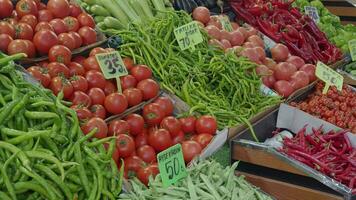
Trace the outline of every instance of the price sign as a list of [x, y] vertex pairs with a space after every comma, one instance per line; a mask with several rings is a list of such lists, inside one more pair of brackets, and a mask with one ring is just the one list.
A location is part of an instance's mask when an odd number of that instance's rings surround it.
[[263, 35], [263, 38], [265, 46], [267, 49], [270, 49], [276, 45], [276, 43], [271, 39], [267, 36], [265, 35]]
[[177, 144], [169, 148], [164, 151], [160, 152], [157, 156], [158, 165], [162, 180], [164, 186], [167, 187], [175, 183], [182, 178], [186, 177], [187, 173], [185, 164], [183, 156], [181, 144]]
[[310, 18], [314, 20], [314, 22], [318, 23], [320, 19], [319, 14], [318, 16], [318, 11], [316, 7], [309, 6], [305, 6], [304, 8], [305, 12]]
[[179, 27], [174, 30], [174, 33], [179, 45], [182, 51], [189, 48], [194, 49], [196, 48], [194, 46], [204, 41], [203, 40], [199, 27], [199, 25], [195, 22], [191, 22], [187, 24]]
[[338, 73], [323, 63], [319, 61], [318, 62], [316, 68], [315, 75], [320, 79], [325, 82], [325, 86], [323, 90], [323, 94], [326, 94], [328, 90], [328, 89], [331, 85], [335, 85], [338, 90], [340, 91], [342, 90], [343, 82], [343, 76]]
[[348, 43], [350, 51], [350, 56], [351, 54], [352, 61], [356, 61], [356, 39], [352, 39], [354, 40], [350, 40]]
[[265, 85], [263, 84], [261, 84], [260, 89], [260, 90], [264, 95], [269, 96], [278, 96], [276, 93]]
[[229, 19], [227, 16], [223, 16], [219, 17], [219, 18], [221, 25], [222, 23], [222, 28], [226, 31], [231, 32], [233, 29]]

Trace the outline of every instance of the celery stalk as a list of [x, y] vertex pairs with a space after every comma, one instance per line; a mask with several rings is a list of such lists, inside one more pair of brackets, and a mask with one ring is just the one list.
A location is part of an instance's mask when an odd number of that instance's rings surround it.
[[150, 6], [148, 1], [150, 0], [140, 0], [141, 6], [146, 15], [151, 19], [152, 17], [153, 19], [153, 14]]
[[119, 20], [122, 24], [128, 25], [129, 24], [129, 20], [120, 7], [112, 0], [101, 0], [102, 2], [101, 4], [110, 12], [112, 16]]
[[165, 5], [163, 1], [164, 0], [151, 0], [152, 3], [157, 11], [166, 11]]
[[129, 0], [129, 2], [132, 8], [137, 14], [140, 17], [141, 21], [141, 22], [145, 22], [145, 20], [149, 19], [149, 16], [146, 16], [146, 15], [142, 8], [140, 2], [139, 4], [138, 0]]
[[136, 13], [130, 6], [128, 2], [128, 0], [113, 0], [115, 1], [117, 5], [121, 7], [121, 11], [122, 9], [126, 15], [131, 21], [131, 22], [140, 23], [141, 23], [141, 19], [140, 18]]

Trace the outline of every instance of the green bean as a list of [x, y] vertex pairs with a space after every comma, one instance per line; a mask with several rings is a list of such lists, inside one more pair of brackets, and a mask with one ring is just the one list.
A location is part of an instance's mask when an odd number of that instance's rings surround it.
[[0, 192], [0, 199], [5, 200], [9, 200], [16, 199], [16, 197], [14, 198], [13, 196], [12, 199], [5, 193], [1, 191]]
[[75, 145], [74, 148], [75, 148], [74, 152], [74, 156], [76, 161], [79, 165], [78, 167], [77, 165], [77, 171], [79, 175], [80, 179], [81, 182], [84, 188], [86, 194], [88, 195], [90, 194], [89, 190], [90, 191], [88, 183], [88, 178], [85, 172], [84, 164], [82, 158], [80, 147], [79, 145]]
[[0, 148], [3, 148], [17, 155], [17, 156], [21, 161], [25, 168], [31, 170], [30, 165], [30, 161], [24, 153], [24, 152], [20, 151], [22, 150], [13, 145], [9, 143], [2, 141], [0, 141]]
[[25, 113], [24, 113], [26, 118], [31, 119], [46, 119], [59, 118], [59, 117], [56, 113], [50, 112], [43, 112], [29, 111], [25, 111]]
[[49, 135], [52, 132], [50, 131], [47, 130], [43, 131], [32, 131], [16, 137], [11, 139], [7, 140], [8, 143], [14, 144], [18, 144], [24, 141], [38, 137], [41, 137]]
[[100, 199], [103, 188], [104, 183], [103, 183], [104, 181], [103, 176], [101, 170], [98, 165], [93, 159], [89, 158], [87, 158], [87, 161], [92, 167], [95, 171], [97, 176], [97, 181], [98, 181], [97, 185], [98, 189], [97, 191], [97, 195], [96, 199]]
[[4, 165], [0, 160], [0, 169], [2, 176], [3, 179], [6, 187], [8, 191], [10, 194], [11, 198], [15, 199], [15, 200], [17, 199], [16, 196], [12, 183], [11, 183], [6, 171], [7, 166], [16, 156], [16, 154], [15, 154], [11, 156], [5, 163]]
[[27, 192], [29, 190], [31, 190], [39, 193], [47, 199], [51, 198], [50, 197], [48, 193], [46, 191], [42, 186], [38, 184], [33, 181], [29, 181], [25, 182], [18, 182], [14, 184], [14, 188], [15, 188], [17, 194]]

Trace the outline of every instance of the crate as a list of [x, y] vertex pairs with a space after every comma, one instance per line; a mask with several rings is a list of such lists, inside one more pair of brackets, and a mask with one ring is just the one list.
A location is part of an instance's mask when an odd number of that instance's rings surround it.
[[356, 1], [354, 0], [323, 0], [322, 2], [324, 5], [331, 13], [340, 17], [342, 24], [352, 24], [356, 25]]

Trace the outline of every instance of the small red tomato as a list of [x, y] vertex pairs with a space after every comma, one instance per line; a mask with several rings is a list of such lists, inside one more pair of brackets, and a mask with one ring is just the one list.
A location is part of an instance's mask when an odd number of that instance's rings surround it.
[[209, 144], [213, 137], [211, 134], [202, 133], [198, 135], [197, 136], [197, 137], [193, 139], [200, 144], [202, 148], [204, 148]]
[[93, 28], [86, 26], [82, 27], [81, 27], [78, 32], [82, 39], [82, 41], [84, 45], [88, 45], [92, 44], [96, 42], [97, 36], [96, 32]]
[[79, 22], [81, 27], [87, 26], [91, 28], [95, 28], [95, 22], [92, 16], [86, 13], [81, 13], [81, 15], [80, 13], [78, 17], [77, 15], [78, 22]]
[[70, 80], [74, 90], [77, 91], [79, 91], [86, 92], [88, 88], [88, 84], [86, 79], [82, 76], [78, 75], [73, 75], [75, 76], [72, 76]]
[[70, 76], [73, 76], [78, 75], [83, 76], [85, 75], [85, 71], [84, 67], [80, 64], [76, 62], [71, 62], [67, 65], [70, 71]]
[[212, 135], [216, 133], [217, 129], [217, 123], [214, 117], [206, 115], [204, 115], [197, 119], [195, 125], [196, 131], [198, 134], [203, 133], [212, 134]]
[[173, 138], [173, 144], [176, 144], [181, 143], [185, 140], [185, 136], [183, 131], [180, 131], [178, 135], [174, 137]]
[[78, 105], [73, 105], [72, 104], [71, 109], [75, 110], [78, 117], [78, 119], [82, 120], [83, 121], [90, 120], [88, 119], [92, 118], [92, 114], [88, 109], [88, 108]]
[[153, 147], [156, 151], [156, 152], [160, 152], [172, 146], [173, 142], [169, 132], [167, 130], [163, 129], [158, 129], [148, 134], [148, 141], [149, 145]]
[[34, 30], [38, 22], [36, 17], [34, 15], [28, 14], [30, 15], [26, 15], [21, 18], [19, 22], [25, 23], [31, 26], [32, 29]]
[[97, 118], [105, 119], [106, 117], [106, 111], [104, 107], [105, 106], [103, 106], [99, 104], [94, 104], [96, 105], [92, 105], [90, 108], [90, 112], [91, 111], [94, 117], [99, 117]]
[[101, 69], [98, 62], [97, 61], [96, 57], [94, 56], [90, 56], [84, 60], [83, 65], [85, 69], [89, 71], [90, 70], [95, 70], [101, 72]]
[[50, 84], [51, 82], [51, 78], [46, 69], [42, 68], [38, 66], [32, 66], [27, 69], [27, 70], [34, 78], [40, 82], [43, 86], [47, 88]]
[[94, 48], [90, 51], [89, 57], [90, 56], [94, 56], [94, 58], [96, 54], [106, 53], [106, 50], [104, 48], [100, 47], [96, 47]]
[[47, 30], [54, 31], [53, 27], [47, 22], [39, 22], [36, 26], [34, 30], [36, 31], [34, 32], [37, 32], [41, 30]]
[[91, 99], [88, 95], [81, 91], [75, 91], [73, 94], [73, 95], [70, 99], [74, 106], [75, 105], [81, 105], [85, 107], [89, 107], [91, 104]]
[[76, 48], [76, 42], [74, 38], [71, 34], [67, 33], [62, 33], [58, 35], [58, 39], [59, 43], [60, 44], [67, 47], [68, 49], [73, 50]]
[[188, 141], [184, 141], [182, 144], [182, 149], [185, 162], [188, 163], [201, 153], [202, 149], [199, 143], [195, 141], [190, 140]]
[[5, 34], [0, 34], [0, 51], [1, 51], [6, 53], [9, 45], [11, 42], [12, 40], [13, 42], [13, 37], [12, 39], [9, 35]]
[[[135, 177], [138, 171], [145, 166], [144, 160], [143, 162], [142, 159], [135, 155], [128, 155], [124, 160], [124, 172], [125, 178], [130, 178]], [[126, 149], [124, 150], [130, 150], [131, 145], [128, 145]]]
[[129, 134], [130, 132], [130, 126], [127, 121], [122, 120], [118, 119], [115, 119], [109, 123], [109, 130], [108, 135], [110, 136], [122, 134]]
[[39, 22], [50, 22], [53, 18], [53, 14], [48, 10], [43, 9], [45, 10], [40, 10], [38, 13], [38, 17], [37, 17]]
[[95, 71], [96, 70], [91, 70], [86, 72], [85, 77], [87, 79], [89, 88], [91, 88], [95, 87], [103, 89], [105, 88], [106, 80], [101, 72]]
[[95, 104], [97, 104], [104, 105], [105, 99], [105, 94], [102, 89], [98, 88], [94, 88], [96, 87], [89, 89], [88, 94], [92, 101], [93, 106]]
[[63, 19], [63, 20], [65, 24], [66, 28], [68, 32], [73, 31], [75, 32], [79, 30], [80, 25], [77, 19], [71, 16], [68, 16]]
[[126, 98], [128, 102], [129, 107], [130, 107], [140, 104], [142, 101], [142, 93], [139, 89], [135, 88], [129, 88], [125, 90], [124, 89], [123, 93]]
[[152, 77], [152, 72], [150, 68], [148, 66], [144, 65], [138, 65], [134, 66], [130, 71], [130, 74], [134, 76], [137, 81], [139, 82], [145, 79], [148, 79]]
[[93, 117], [81, 127], [82, 130], [84, 134], [87, 134], [95, 128], [97, 128], [97, 130], [94, 136], [95, 137], [100, 139], [103, 138], [107, 137], [107, 133], [108, 129], [106, 124], [104, 120], [96, 117]]
[[62, 63], [66, 65], [68, 65], [71, 61], [72, 54], [70, 49], [65, 46], [61, 45], [56, 45], [50, 48], [48, 56], [49, 56], [49, 61], [52, 62], [57, 62]]
[[127, 121], [130, 127], [130, 134], [134, 135], [138, 135], [139, 134], [143, 131], [144, 127], [144, 120], [142, 116], [137, 114], [131, 114], [127, 116], [125, 120]]
[[193, 116], [187, 116], [189, 117], [180, 118], [179, 121], [181, 122], [181, 126], [184, 133], [195, 133], [195, 126], [196, 118]]
[[172, 137], [174, 137], [178, 135], [181, 131], [181, 125], [179, 121], [179, 120], [172, 116], [164, 117], [160, 124], [160, 127], [165, 129], [169, 131]]
[[124, 158], [125, 158], [131, 155], [135, 150], [135, 145], [134, 141], [132, 137], [126, 134], [119, 134], [117, 137], [116, 142], [116, 146], [118, 150], [120, 155]]
[[116, 86], [110, 81], [108, 80], [107, 79], [104, 90], [105, 94], [105, 95], [109, 95], [115, 92], [117, 92]]
[[140, 147], [144, 145], [148, 144], [147, 129], [145, 128], [143, 128], [143, 131], [137, 135], [135, 137], [135, 142], [136, 148]]
[[70, 16], [75, 17], [80, 16], [78, 15], [82, 13], [82, 11], [79, 5], [74, 4], [70, 4]]
[[117, 93], [113, 93], [109, 95], [105, 98], [104, 106], [105, 105], [106, 110], [110, 113], [116, 115], [114, 114], [119, 114], [123, 112], [127, 109], [128, 105], [128, 103], [126, 97], [122, 94]]
[[[75, 49], [81, 47], [83, 43], [83, 41], [80, 35], [76, 32], [69, 32], [68, 34], [72, 37], [74, 38], [75, 42]], [[83, 64], [82, 62], [81, 64]]]
[[159, 125], [164, 117], [165, 117], [165, 113], [164, 112], [160, 107], [158, 104], [154, 103], [150, 103], [150, 104], [144, 106], [142, 115], [143, 115], [144, 118], [146, 123], [150, 125]]
[[137, 173], [137, 177], [141, 182], [147, 186], [148, 186], [149, 180], [149, 179], [150, 176], [154, 177], [156, 175], [152, 169], [153, 168], [147, 167], [143, 168], [140, 168]]
[[131, 58], [127, 57], [123, 58], [123, 61], [125, 66], [128, 71], [130, 71], [134, 66], [134, 62]]
[[70, 76], [70, 72], [68, 68], [62, 63], [56, 62], [52, 62], [47, 65], [48, 72], [51, 77], [54, 77], [62, 74], [63, 75], [67, 78], [71, 77]]
[[168, 116], [172, 115], [174, 110], [174, 106], [171, 100], [167, 97], [161, 96], [162, 97], [158, 97], [154, 102], [155, 103], [157, 103], [164, 111], [166, 115], [167, 116]]
[[53, 28], [55, 33], [58, 35], [61, 33], [63, 33], [67, 32], [67, 28], [63, 20], [58, 18], [57, 18], [55, 19], [54, 19], [49, 22], [50, 24]]
[[133, 88], [136, 87], [137, 83], [136, 79], [131, 75], [128, 75], [120, 77], [120, 81], [121, 87], [123, 91], [129, 88]]
[[67, 99], [70, 98], [73, 92], [73, 88], [71, 84], [66, 78], [57, 76], [53, 78], [52, 79], [49, 88], [52, 90], [55, 95], [59, 95], [58, 94], [62, 89], [65, 96], [63, 97]]
[[137, 150], [137, 156], [141, 158], [144, 162], [149, 163], [153, 163], [157, 161], [156, 158], [156, 154], [154, 148], [148, 145], [146, 145], [139, 147]]
[[160, 87], [159, 86], [157, 82], [151, 79], [146, 79], [141, 81], [137, 84], [137, 88], [141, 90], [143, 94], [143, 100], [148, 100], [153, 98], [157, 96], [159, 92]]
[[83, 67], [84, 61], [86, 58], [84, 56], [80, 56], [79, 54], [79, 56], [75, 56], [72, 60], [72, 62], [75, 62], [81, 64]]

